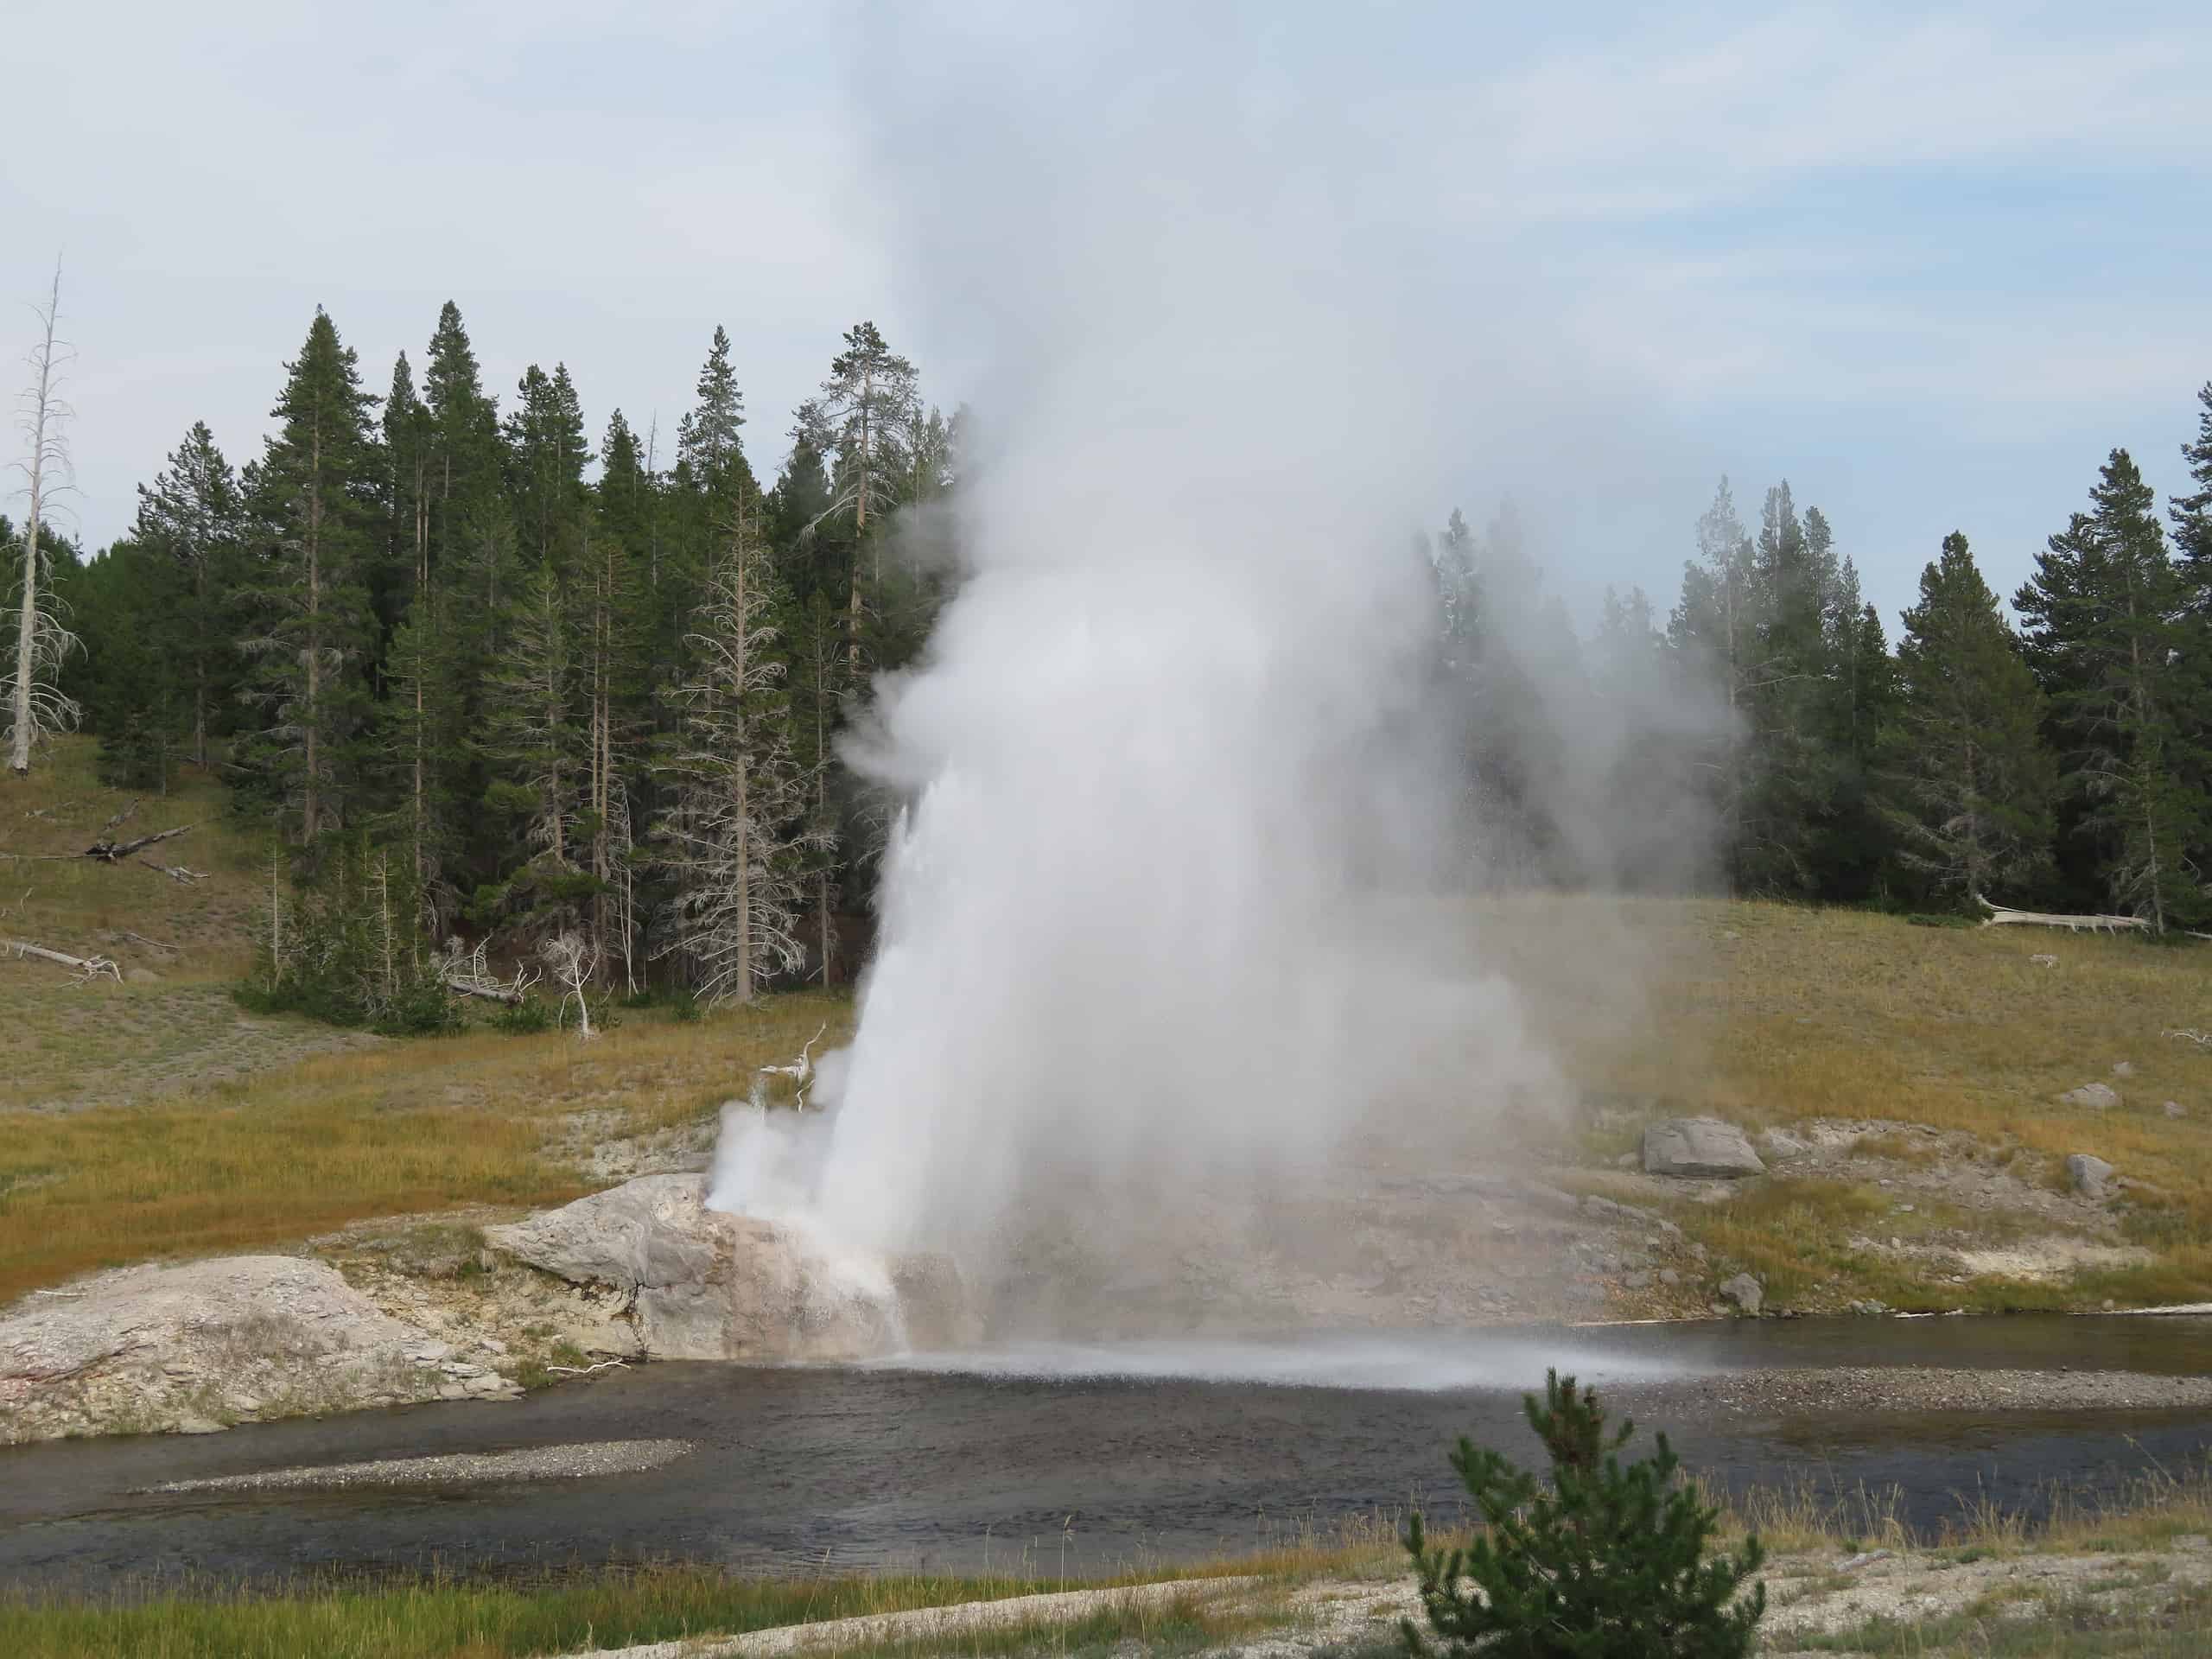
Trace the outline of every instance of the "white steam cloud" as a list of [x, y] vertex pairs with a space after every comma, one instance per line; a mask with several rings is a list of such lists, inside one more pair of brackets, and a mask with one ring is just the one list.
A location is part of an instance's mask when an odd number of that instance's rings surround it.
[[1414, 532], [1440, 517], [1436, 411], [1465, 397], [1433, 334], [1447, 321], [1409, 311], [1346, 124], [1351, 102], [1294, 97], [1259, 33], [1159, 15], [1123, 32], [1091, 30], [1071, 11], [1023, 7], [980, 38], [941, 17], [888, 44], [904, 93], [887, 118], [886, 175], [938, 327], [989, 356], [958, 512], [968, 575], [918, 669], [879, 686], [877, 721], [848, 760], [908, 804], [885, 861], [879, 944], [852, 1048], [823, 1065], [827, 1139], [811, 1145], [750, 1118], [726, 1135], [712, 1201], [723, 1207], [802, 1217], [821, 1236], [874, 1252], [945, 1251], [977, 1282], [1128, 1280], [1131, 1262], [1167, 1263], [1195, 1238], [1243, 1252], [1297, 1248], [1273, 1230], [1281, 1196], [1311, 1187], [1355, 1140], [1448, 1131], [1466, 1143], [1509, 1105], [1556, 1098], [1556, 1074], [1507, 980], [1485, 964], [1463, 772], [1440, 696], [1437, 586]]

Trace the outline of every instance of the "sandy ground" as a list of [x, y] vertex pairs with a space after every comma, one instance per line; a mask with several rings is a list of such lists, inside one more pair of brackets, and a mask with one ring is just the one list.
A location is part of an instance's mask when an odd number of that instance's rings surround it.
[[[2165, 1549], [2086, 1554], [2023, 1554], [1963, 1560], [1961, 1554], [1878, 1550], [1852, 1556], [1824, 1552], [1777, 1558], [1763, 1572], [1769, 1601], [1758, 1651], [1774, 1658], [1827, 1649], [1809, 1645], [1880, 1618], [1916, 1623], [1994, 1603], [2024, 1618], [2045, 1615], [2055, 1605], [2089, 1603], [2106, 1611], [2152, 1617], [2178, 1592], [2212, 1585], [2212, 1542], [2192, 1535]], [[1379, 1581], [1321, 1580], [1285, 1592], [1256, 1579], [1201, 1579], [1129, 1588], [1082, 1590], [772, 1629], [723, 1640], [707, 1638], [601, 1650], [569, 1659], [736, 1659], [893, 1643], [952, 1643], [976, 1633], [1026, 1624], [1065, 1624], [1107, 1610], [1192, 1605], [1227, 1614], [1257, 1612], [1272, 1629], [1218, 1650], [1238, 1659], [1298, 1659], [1318, 1650], [1380, 1648], [1394, 1643], [1399, 1619], [1420, 1615], [1410, 1576]]]

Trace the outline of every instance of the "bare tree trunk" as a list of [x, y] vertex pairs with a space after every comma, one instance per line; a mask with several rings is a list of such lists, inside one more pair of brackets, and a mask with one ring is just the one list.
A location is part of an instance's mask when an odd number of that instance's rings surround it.
[[862, 607], [860, 561], [861, 544], [865, 539], [868, 499], [872, 377], [872, 367], [863, 369], [862, 390], [859, 408], [859, 471], [855, 485], [855, 535], [849, 600], [848, 665], [856, 683], [860, 673]]
[[319, 410], [312, 430], [307, 543], [308, 583], [308, 623], [305, 654], [305, 703], [302, 728], [305, 776], [302, 820], [302, 842], [313, 844], [318, 828], [317, 771], [319, 756], [321, 640], [321, 605], [320, 533], [321, 523], [320, 416]]
[[48, 428], [54, 410], [51, 387], [60, 267], [57, 258], [36, 359], [37, 378], [32, 411], [28, 511], [23, 543], [23, 573], [12, 709], [13, 728], [9, 767], [18, 777], [28, 776], [34, 727], [33, 690], [37, 654], [39, 543], [44, 492], [44, 467], [51, 442]]
[[[816, 771], [816, 814], [817, 828], [826, 823], [826, 763], [824, 718], [828, 662], [821, 629], [812, 629], [815, 661], [814, 713], [815, 739], [813, 762]], [[823, 983], [826, 989], [835, 983], [834, 945], [830, 901], [830, 849], [823, 849], [823, 866], [817, 871], [817, 905]]]
[[[738, 833], [736, 849], [737, 888], [734, 904], [736, 925], [736, 985], [739, 1001], [750, 1005], [754, 996], [754, 977], [752, 951], [750, 860], [754, 836], [748, 815], [748, 766], [741, 763], [734, 769]], [[735, 612], [740, 620], [734, 642], [735, 685], [744, 687], [747, 677], [748, 628], [745, 626], [747, 566], [741, 545], [741, 505], [738, 547], [734, 550]]]

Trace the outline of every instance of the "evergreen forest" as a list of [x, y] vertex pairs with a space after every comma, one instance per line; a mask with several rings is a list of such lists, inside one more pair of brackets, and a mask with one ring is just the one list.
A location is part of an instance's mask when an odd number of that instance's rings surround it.
[[[447, 303], [418, 361], [403, 352], [374, 388], [332, 318], [318, 310], [282, 378], [260, 454], [236, 460], [198, 423], [140, 490], [130, 532], [93, 556], [40, 518], [35, 466], [29, 514], [0, 521], [8, 587], [5, 721], [17, 771], [50, 733], [74, 725], [97, 735], [105, 781], [153, 797], [189, 767], [220, 777], [234, 810], [279, 829], [272, 891], [289, 894], [294, 925], [264, 946], [264, 992], [334, 1016], [389, 1020], [406, 992], [387, 964], [379, 996], [328, 995], [329, 964], [397, 950], [425, 984], [435, 958], [484, 944], [509, 961], [561, 941], [565, 976], [611, 993], [746, 1001], [769, 987], [848, 979], [866, 944], [868, 897], [898, 808], [855, 781], [839, 759], [878, 674], [914, 659], [962, 572], [945, 499], [963, 477], [965, 416], [930, 404], [914, 365], [866, 321], [844, 334], [772, 480], [755, 474], [733, 342], [717, 328], [675, 430], [639, 429], [617, 409], [594, 424], [565, 366], [530, 367], [505, 397], [486, 387], [459, 308]], [[2183, 449], [2195, 491], [2161, 502], [2124, 450], [2112, 451], [2005, 610], [1961, 534], [1941, 538], [1892, 642], [1829, 520], [1779, 482], [1751, 504], [1723, 482], [1702, 516], [1671, 608], [1630, 590], [1578, 629], [1509, 508], [1477, 531], [1458, 512], [1419, 546], [1436, 579], [1435, 671], [1455, 709], [1481, 871], [1503, 883], [1733, 893], [1932, 912], [2000, 904], [2138, 916], [2161, 934], [2203, 927], [2212, 912], [2212, 384]], [[35, 353], [33, 461], [67, 460]]]

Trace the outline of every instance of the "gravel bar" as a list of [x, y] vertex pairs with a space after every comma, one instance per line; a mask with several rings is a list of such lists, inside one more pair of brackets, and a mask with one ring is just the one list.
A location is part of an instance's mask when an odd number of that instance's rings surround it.
[[538, 1447], [500, 1452], [459, 1453], [319, 1465], [292, 1466], [229, 1476], [174, 1481], [140, 1490], [159, 1494], [404, 1485], [461, 1484], [487, 1481], [565, 1479], [644, 1471], [664, 1465], [694, 1449], [692, 1441], [663, 1439], [599, 1441]]
[[2126, 1371], [1860, 1366], [1746, 1370], [1605, 1390], [1642, 1410], [1661, 1409], [1722, 1420], [1892, 1412], [1976, 1412], [2201, 1408], [2212, 1406], [2212, 1376], [2156, 1375]]

